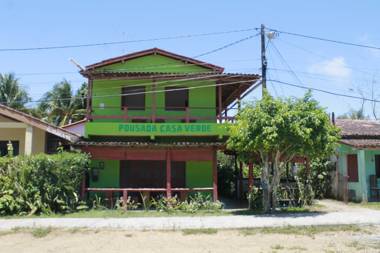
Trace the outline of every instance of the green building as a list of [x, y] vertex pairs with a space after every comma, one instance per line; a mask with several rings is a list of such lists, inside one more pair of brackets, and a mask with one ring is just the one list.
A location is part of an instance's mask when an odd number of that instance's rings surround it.
[[258, 85], [259, 76], [254, 74], [224, 73], [221, 67], [159, 49], [151, 49], [109, 59], [88, 66], [80, 73], [88, 79], [87, 121], [84, 127], [84, 139], [77, 144], [84, 151], [89, 152], [92, 156], [92, 169], [86, 180], [84, 192], [105, 192], [109, 197], [126, 196], [138, 193], [176, 195], [186, 199], [188, 193], [196, 191], [210, 192], [215, 200], [218, 198], [217, 184], [216, 151], [224, 148], [228, 132], [224, 124], [232, 123], [240, 100]]
[[380, 123], [375, 121], [363, 120], [337, 119], [335, 124], [341, 128], [341, 133], [342, 137], [338, 151], [337, 174], [337, 193], [343, 198], [355, 201], [380, 201]]

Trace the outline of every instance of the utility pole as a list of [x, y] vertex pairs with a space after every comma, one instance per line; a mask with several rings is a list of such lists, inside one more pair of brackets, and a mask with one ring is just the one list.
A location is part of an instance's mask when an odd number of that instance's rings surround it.
[[261, 52], [262, 76], [262, 96], [267, 90], [266, 79], [267, 65], [266, 54], [265, 35], [265, 27], [262, 23], [261, 26]]

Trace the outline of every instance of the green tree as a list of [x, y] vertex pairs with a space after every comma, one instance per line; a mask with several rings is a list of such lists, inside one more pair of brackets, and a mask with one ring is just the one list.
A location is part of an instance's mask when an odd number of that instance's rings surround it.
[[284, 172], [285, 164], [297, 155], [312, 157], [325, 157], [333, 152], [339, 137], [339, 130], [331, 124], [328, 116], [315, 100], [311, 99], [311, 94], [307, 93], [303, 98], [298, 99], [294, 98], [290, 99], [275, 99], [267, 94], [261, 100], [248, 105], [237, 115], [237, 122], [230, 127], [230, 137], [227, 143], [229, 148], [238, 151], [241, 155], [253, 157], [259, 157], [258, 165], [262, 168], [261, 173], [261, 180], [263, 192], [263, 210], [267, 212], [276, 207], [277, 201], [277, 192], [279, 185], [281, 176]]
[[52, 90], [44, 94], [43, 98], [42, 98], [37, 110], [34, 114], [43, 116], [44, 120], [45, 120], [59, 126], [62, 126], [69, 123], [75, 122], [84, 118], [85, 116], [86, 101], [85, 97], [87, 96], [87, 84], [84, 82], [78, 91], [74, 92], [71, 85], [67, 80], [64, 80], [56, 84], [55, 84]]
[[25, 104], [29, 102], [30, 100], [26, 90], [22, 87], [18, 80], [13, 73], [10, 73], [6, 74], [0, 74], [0, 103], [19, 110], [25, 110]]

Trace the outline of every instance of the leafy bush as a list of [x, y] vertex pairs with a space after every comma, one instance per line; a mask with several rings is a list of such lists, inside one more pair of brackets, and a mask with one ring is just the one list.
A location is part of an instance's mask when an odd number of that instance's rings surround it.
[[251, 187], [253, 188], [248, 192], [247, 196], [248, 202], [248, 208], [251, 210], [258, 210], [262, 209], [262, 192], [259, 188], [255, 187]]
[[311, 169], [311, 176], [310, 174], [311, 185], [315, 195], [315, 198], [321, 199], [324, 198], [329, 197], [333, 194], [331, 194], [332, 188], [332, 172], [335, 171], [335, 164], [328, 159], [321, 159], [317, 158], [319, 159], [313, 159], [310, 165]]
[[219, 152], [218, 153], [218, 162], [217, 166], [218, 172], [218, 185], [219, 193], [223, 196], [229, 197], [233, 197], [236, 190], [237, 171], [235, 171], [234, 159], [232, 156], [228, 156], [223, 153]]
[[80, 153], [61, 153], [53, 155], [40, 154], [31, 156], [5, 157], [0, 158], [0, 215], [17, 215], [49, 213], [66, 213], [78, 210], [83, 210], [86, 206], [84, 202], [80, 201], [78, 194], [83, 177], [89, 165], [89, 159], [88, 155]]
[[156, 200], [154, 199], [152, 200], [152, 204], [157, 211], [162, 212], [166, 212], [170, 213], [171, 212], [180, 211], [188, 213], [194, 213], [200, 210], [214, 212], [221, 210], [223, 208], [223, 204], [218, 201], [214, 202], [209, 195], [203, 194], [198, 192], [190, 197], [188, 201], [180, 201], [176, 196], [170, 198], [162, 197]]

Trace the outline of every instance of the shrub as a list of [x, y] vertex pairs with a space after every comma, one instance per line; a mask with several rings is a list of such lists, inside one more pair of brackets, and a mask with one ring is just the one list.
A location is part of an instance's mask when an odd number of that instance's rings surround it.
[[217, 166], [218, 172], [218, 185], [219, 193], [223, 196], [229, 197], [233, 197], [235, 193], [236, 189], [237, 171], [235, 171], [234, 159], [232, 156], [228, 156], [221, 152], [218, 152], [218, 162]]
[[223, 208], [223, 204], [219, 201], [213, 202], [211, 199], [210, 195], [204, 194], [198, 192], [190, 197], [188, 201], [181, 202], [176, 196], [170, 198], [162, 197], [156, 200], [154, 199], [152, 200], [152, 204], [157, 211], [162, 212], [166, 212], [170, 213], [171, 212], [180, 211], [188, 213], [194, 213], [201, 210], [204, 211], [215, 212], [220, 210]]
[[248, 203], [248, 208], [251, 210], [261, 210], [263, 206], [262, 205], [262, 191], [258, 188], [254, 186], [248, 193], [247, 195]]
[[89, 164], [89, 159], [88, 155], [80, 153], [60, 153], [53, 155], [40, 154], [31, 156], [5, 157], [0, 158], [0, 215], [17, 215], [49, 213], [67, 213], [72, 211], [85, 209], [85, 203], [79, 200], [78, 195], [81, 183]]

